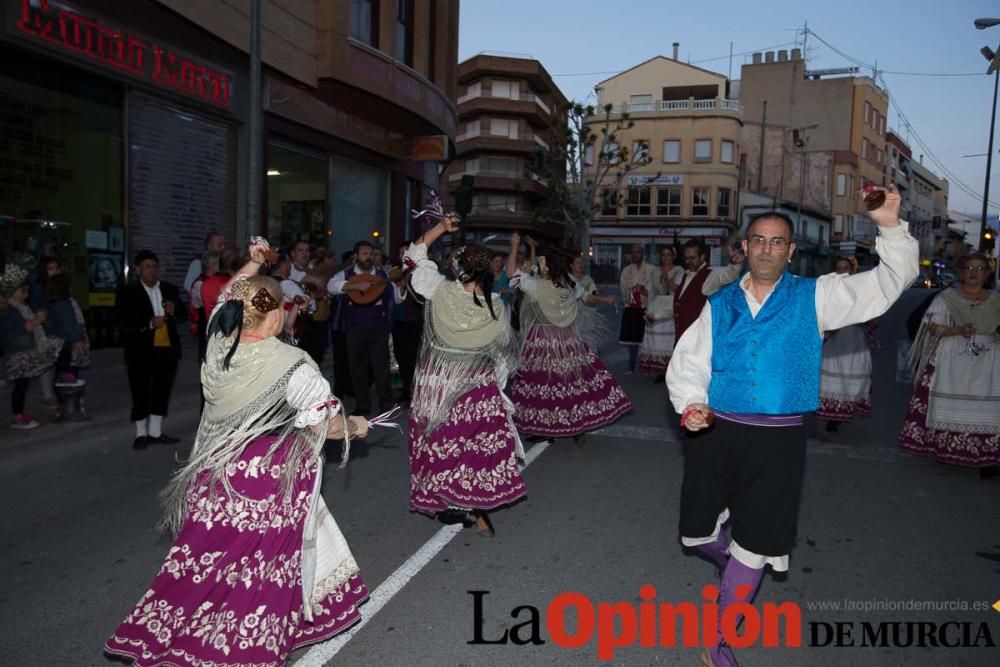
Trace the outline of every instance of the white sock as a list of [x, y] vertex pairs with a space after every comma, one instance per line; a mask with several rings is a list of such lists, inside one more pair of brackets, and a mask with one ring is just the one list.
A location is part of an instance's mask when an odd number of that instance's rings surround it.
[[162, 436], [162, 426], [163, 416], [150, 414], [149, 419], [149, 436], [154, 438]]
[[145, 419], [134, 422], [136, 429], [136, 437], [147, 437], [147, 423]]

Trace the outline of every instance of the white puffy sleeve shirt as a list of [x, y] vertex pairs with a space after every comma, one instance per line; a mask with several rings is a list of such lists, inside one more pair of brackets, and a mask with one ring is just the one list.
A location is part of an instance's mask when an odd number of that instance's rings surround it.
[[437, 263], [427, 257], [427, 246], [423, 244], [411, 244], [404, 256], [404, 265], [412, 271], [410, 281], [412, 289], [426, 299], [431, 299], [434, 292], [441, 283], [445, 281], [445, 277], [440, 274]]
[[296, 369], [289, 379], [286, 391], [286, 398], [290, 406], [297, 410], [294, 426], [300, 429], [315, 426], [326, 420], [335, 416], [341, 410], [341, 404], [332, 394], [329, 383], [315, 367], [308, 363], [304, 363]]
[[[919, 272], [919, 243], [908, 233], [908, 222], [902, 221], [898, 227], [881, 228], [875, 247], [881, 261], [874, 269], [853, 275], [829, 274], [817, 277], [815, 304], [820, 337], [826, 331], [864, 322], [884, 314], [916, 278]], [[711, 379], [712, 337], [712, 322], [711, 303], [707, 302], [697, 320], [678, 341], [666, 373], [666, 380], [671, 401], [676, 411], [681, 414], [692, 403], [707, 403], [708, 389]], [[759, 302], [749, 291], [749, 274], [739, 282], [751, 313], [754, 318], [766, 302]]]

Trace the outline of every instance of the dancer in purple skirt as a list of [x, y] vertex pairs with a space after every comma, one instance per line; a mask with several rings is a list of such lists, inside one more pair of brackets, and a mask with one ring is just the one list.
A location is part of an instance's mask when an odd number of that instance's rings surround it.
[[[515, 407], [514, 422], [521, 434], [545, 437], [575, 437], [613, 422], [632, 409], [631, 401], [594, 351], [599, 330], [593, 309], [579, 308], [578, 303], [589, 299], [569, 277], [562, 257], [553, 257], [541, 278], [521, 273], [513, 260], [508, 265], [512, 284], [526, 294], [521, 312], [522, 342], [520, 367], [508, 390]], [[520, 240], [516, 231], [512, 237], [512, 247], [516, 248]]]
[[142, 667], [220, 667], [285, 665], [290, 651], [331, 637], [360, 620], [358, 606], [369, 597], [349, 547], [320, 495], [324, 442], [329, 438], [364, 437], [369, 424], [361, 418], [347, 417], [311, 358], [301, 350], [282, 343], [275, 336], [283, 326], [282, 292], [276, 280], [257, 275], [267, 243], [259, 240], [250, 249], [252, 259], [226, 287], [210, 325], [206, 359], [201, 369], [205, 407], [189, 462], [174, 477], [164, 494], [165, 526], [178, 532], [158, 573], [140, 600], [104, 646], [105, 651]]
[[515, 340], [507, 308], [497, 294], [492, 294], [491, 250], [476, 246], [465, 246], [453, 252], [452, 269], [458, 280], [448, 281], [439, 273], [437, 264], [427, 257], [427, 248], [445, 233], [458, 230], [458, 217], [440, 214], [438, 224], [423, 235], [407, 251], [403, 262], [412, 270], [411, 287], [426, 299], [425, 330], [410, 411], [409, 428], [410, 476], [410, 509], [438, 518], [445, 523], [475, 524], [481, 536], [495, 535], [487, 512], [521, 499], [526, 493], [517, 462], [524, 453], [511, 419], [512, 406], [501, 390], [516, 362]]

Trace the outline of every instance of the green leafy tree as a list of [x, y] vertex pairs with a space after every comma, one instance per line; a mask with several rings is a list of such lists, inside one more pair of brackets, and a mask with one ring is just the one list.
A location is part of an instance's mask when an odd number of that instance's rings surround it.
[[548, 182], [549, 194], [542, 206], [535, 210], [535, 219], [540, 222], [558, 220], [565, 222], [568, 243], [586, 251], [590, 243], [590, 226], [593, 215], [601, 209], [604, 197], [610, 197], [609, 205], [618, 206], [621, 188], [630, 173], [650, 162], [648, 145], [644, 142], [638, 142], [634, 155], [629, 147], [620, 145], [621, 133], [635, 126], [626, 111], [615, 115], [611, 103], [599, 108], [574, 101], [565, 107], [565, 120], [556, 115], [551, 125], [552, 133], [549, 149], [540, 151], [535, 168]]

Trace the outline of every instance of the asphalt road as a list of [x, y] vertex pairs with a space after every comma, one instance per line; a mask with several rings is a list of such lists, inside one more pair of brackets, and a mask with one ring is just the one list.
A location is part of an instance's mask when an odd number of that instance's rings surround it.
[[[664, 388], [645, 377], [622, 376], [624, 353], [610, 342], [604, 356], [636, 404], [635, 413], [579, 444], [564, 439], [529, 454], [527, 501], [495, 514], [496, 539], [447, 528], [407, 511], [407, 451], [404, 437], [384, 430], [356, 447], [346, 470], [328, 464], [323, 493], [376, 596], [361, 609], [367, 624], [346, 638], [293, 655], [301, 665], [598, 665], [596, 636], [578, 648], [558, 647], [546, 623], [546, 609], [560, 593], [578, 592], [595, 604], [622, 602], [637, 610], [642, 586], [653, 585], [657, 603], [701, 602], [700, 587], [713, 581], [713, 567], [680, 549], [676, 530], [682, 462], [681, 446]], [[830, 665], [1000, 665], [998, 648], [809, 647], [813, 627], [822, 636], [833, 623], [852, 623], [852, 639], [860, 645], [864, 622], [969, 622], [974, 642], [983, 622], [994, 643], [1000, 643], [1000, 612], [961, 610], [961, 605], [1000, 599], [1000, 483], [980, 481], [975, 473], [903, 454], [894, 445], [910, 387], [895, 382], [896, 348], [905, 316], [927, 292], [914, 289], [884, 318], [878, 334], [884, 349], [876, 353], [872, 417], [811, 439], [797, 546], [788, 576], [766, 576], [756, 603], [799, 602], [806, 645], [800, 648], [747, 648], [738, 652], [743, 666]], [[169, 542], [156, 532], [157, 498], [184, 447], [132, 451], [124, 373], [117, 356], [105, 353], [90, 375], [88, 402], [96, 420], [86, 425], [49, 425], [29, 434], [0, 432], [0, 665], [105, 665], [100, 646], [149, 585]], [[166, 432], [191, 439], [197, 420], [196, 368], [187, 360]], [[616, 649], [612, 665], [698, 665], [698, 649], [643, 646]], [[538, 609], [538, 644], [469, 644], [474, 638], [474, 596], [468, 591], [482, 591], [482, 639], [496, 641], [518, 624], [515, 637], [529, 639], [531, 616], [528, 605]], [[817, 609], [847, 600], [884, 605], [881, 611]], [[933, 603], [930, 610], [886, 609], [887, 605]], [[624, 630], [620, 621], [605, 626], [605, 634]], [[569, 613], [568, 632], [576, 631], [575, 612]]]

